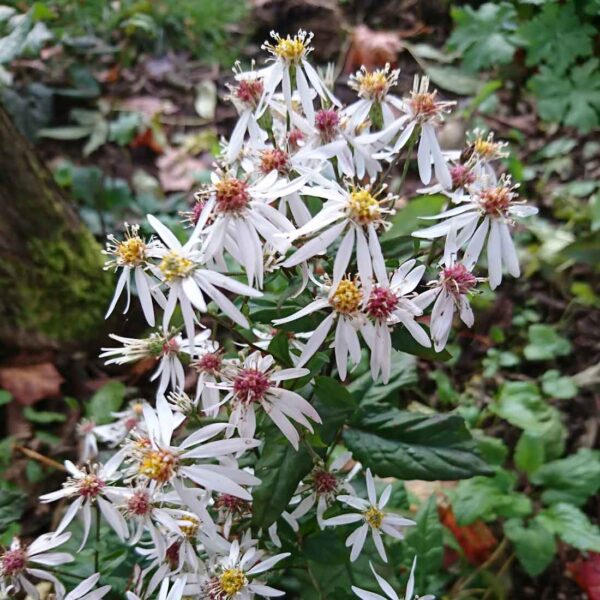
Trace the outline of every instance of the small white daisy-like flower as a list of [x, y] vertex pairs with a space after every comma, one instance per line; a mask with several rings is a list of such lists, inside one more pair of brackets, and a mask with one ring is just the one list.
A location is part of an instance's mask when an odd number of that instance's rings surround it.
[[328, 295], [319, 297], [300, 310], [287, 317], [274, 320], [273, 323], [278, 326], [296, 320], [320, 310], [331, 309], [331, 313], [324, 318], [309, 338], [301, 354], [296, 363], [296, 367], [302, 367], [318, 351], [337, 320], [334, 341], [332, 345], [335, 352], [336, 364], [340, 378], [344, 380], [347, 374], [348, 359], [356, 366], [360, 361], [361, 355], [360, 341], [357, 333], [363, 326], [366, 318], [361, 309], [365, 301], [358, 279], [344, 278], [336, 286], [322, 287], [328, 290]]
[[125, 410], [111, 413], [116, 420], [111, 423], [96, 426], [94, 432], [98, 439], [108, 444], [113, 447], [121, 443], [127, 436], [130, 432], [138, 430], [143, 423], [143, 407], [146, 402], [144, 399], [131, 400], [129, 405]]
[[231, 544], [228, 556], [221, 559], [206, 580], [203, 586], [203, 598], [214, 598], [218, 600], [252, 600], [255, 596], [264, 597], [272, 597], [283, 596], [284, 592], [263, 584], [255, 576], [265, 573], [279, 562], [288, 557], [291, 553], [282, 553], [265, 559], [263, 553], [252, 546], [242, 553], [238, 540], [234, 540]]
[[186, 244], [182, 245], [171, 231], [155, 217], [151, 215], [147, 216], [149, 222], [168, 248], [163, 250], [160, 263], [151, 270], [169, 289], [168, 295], [163, 317], [163, 329], [167, 330], [177, 304], [180, 306], [189, 343], [194, 337], [194, 307], [201, 312], [207, 312], [207, 304], [205, 296], [214, 301], [221, 311], [239, 325], [246, 328], [249, 326], [247, 319], [233, 303], [218, 287], [242, 296], [259, 297], [262, 293], [227, 276], [204, 267], [204, 261], [200, 253], [196, 248], [199, 236], [205, 225], [211, 211], [203, 210], [194, 232]]
[[[470, 271], [477, 262], [487, 239], [487, 259], [490, 288], [494, 289], [502, 282], [503, 265], [513, 277], [518, 277], [520, 273], [519, 263], [510, 229], [514, 222], [514, 217], [526, 217], [536, 214], [538, 209], [517, 200], [518, 196], [509, 178], [502, 177], [495, 186], [474, 190], [469, 200], [432, 218], [443, 221], [427, 228], [413, 232], [413, 236], [420, 238], [431, 239], [448, 236], [446, 243], [448, 246], [451, 229], [456, 231], [456, 248], [466, 247], [463, 262]], [[451, 251], [446, 248], [446, 255]]]
[[128, 537], [128, 529], [125, 520], [114, 504], [112, 492], [118, 489], [112, 485], [119, 478], [120, 474], [117, 470], [123, 459], [123, 454], [120, 450], [112, 456], [104, 465], [94, 464], [86, 467], [78, 468], [70, 461], [65, 461], [65, 467], [71, 476], [63, 485], [63, 489], [40, 496], [40, 501], [44, 503], [52, 502], [65, 498], [72, 499], [72, 503], [66, 511], [56, 530], [56, 534], [62, 533], [80, 511], [83, 518], [83, 536], [81, 545], [82, 549], [87, 541], [92, 521], [93, 507], [98, 506], [101, 514], [122, 541]]
[[311, 50], [310, 43], [314, 34], [299, 30], [296, 35], [283, 38], [275, 32], [270, 33], [275, 43], [265, 42], [262, 47], [273, 55], [273, 63], [262, 71], [264, 86], [264, 92], [257, 113], [261, 114], [264, 110], [267, 102], [271, 99], [277, 88], [281, 84], [284, 99], [288, 108], [288, 112], [292, 113], [292, 80], [290, 71], [294, 69], [296, 86], [304, 113], [310, 122], [314, 121], [314, 111], [313, 98], [309, 84], [309, 81], [318, 96], [327, 102], [339, 105], [339, 102], [321, 79], [317, 72], [306, 59]]
[[334, 287], [341, 281], [355, 250], [359, 276], [366, 294], [370, 291], [374, 273], [383, 278], [385, 271], [385, 265], [376, 229], [386, 226], [385, 216], [394, 214], [393, 205], [395, 199], [391, 194], [379, 199], [379, 193], [373, 193], [369, 186], [357, 187], [347, 190], [333, 183], [328, 186], [306, 187], [302, 193], [327, 199], [322, 208], [308, 223], [294, 231], [293, 238], [297, 239], [303, 236], [312, 237], [282, 263], [282, 267], [292, 267], [326, 251], [334, 242], [341, 238], [334, 262], [332, 283]]
[[222, 373], [222, 383], [212, 385], [227, 392], [223, 402], [230, 402], [232, 409], [230, 419], [231, 433], [235, 427], [242, 437], [253, 437], [256, 427], [256, 409], [260, 406], [297, 450], [300, 437], [291, 421], [295, 421], [312, 432], [313, 430], [308, 418], [319, 424], [321, 420], [313, 406], [297, 393], [279, 386], [281, 382], [303, 377], [310, 373], [307, 369], [300, 368], [278, 369], [274, 368], [274, 359], [271, 355], [263, 356], [258, 350], [248, 356], [243, 362], [229, 363]]
[[80, 462], [85, 463], [95, 458], [98, 454], [97, 435], [96, 431], [97, 427], [94, 421], [87, 419], [81, 419], [76, 427], [76, 433], [79, 439], [79, 454]]
[[362, 327], [361, 331], [371, 350], [371, 374], [376, 381], [380, 374], [385, 384], [389, 379], [391, 367], [391, 352], [392, 346], [390, 329], [401, 323], [418, 343], [426, 347], [431, 347], [431, 342], [425, 330], [415, 321], [415, 317], [422, 315], [422, 309], [406, 296], [412, 293], [420, 281], [425, 270], [425, 265], [416, 266], [416, 260], [412, 259], [403, 264], [387, 278], [383, 281], [379, 281], [372, 289], [364, 308], [365, 313], [369, 318]]
[[338, 496], [338, 500], [360, 512], [349, 513], [324, 520], [324, 526], [335, 526], [353, 523], [362, 523], [346, 540], [346, 546], [352, 546], [350, 558], [352, 562], [356, 560], [362, 551], [367, 535], [370, 531], [376, 548], [382, 560], [387, 563], [387, 557], [381, 534], [384, 533], [401, 540], [404, 536], [401, 528], [415, 524], [414, 521], [401, 517], [395, 513], [385, 512], [384, 509], [391, 495], [392, 486], [388, 484], [378, 501], [374, 481], [370, 469], [366, 470], [366, 480], [368, 496], [368, 500], [352, 495], [344, 495]]
[[71, 533], [62, 533], [56, 532], [41, 535], [29, 545], [24, 545], [19, 538], [13, 538], [11, 545], [8, 549], [0, 553], [0, 592], [2, 596], [15, 594], [23, 591], [35, 600], [39, 600], [40, 596], [35, 584], [31, 583], [31, 578], [49, 581], [53, 584], [56, 595], [60, 598], [64, 597], [65, 589], [61, 582], [51, 573], [43, 569], [44, 566], [52, 568], [74, 561], [72, 554], [51, 551], [69, 540]]
[[[156, 600], [182, 600], [187, 581], [187, 577], [183, 576], [182, 577], [166, 578], [162, 580]], [[134, 593], [127, 590], [126, 595], [126, 600], [142, 600], [148, 596], [141, 597]]]
[[[385, 596], [362, 589], [352, 585], [352, 591], [362, 600], [400, 600], [399, 596], [388, 582], [376, 572], [372, 564], [369, 563], [372, 571], [379, 585]], [[413, 600], [415, 577], [415, 572], [417, 557], [415, 557], [413, 561], [404, 597], [404, 600]], [[415, 600], [434, 600], [434, 595], [426, 595], [424, 596], [414, 596]]]
[[289, 246], [283, 235], [294, 231], [294, 226], [283, 214], [269, 204], [273, 199], [290, 194], [304, 186], [304, 180], [290, 181], [280, 178], [276, 170], [271, 170], [268, 174], [252, 183], [227, 174], [212, 174], [212, 185], [204, 191], [198, 193], [197, 197], [206, 196], [207, 200], [203, 210], [210, 214], [211, 222], [207, 227], [201, 247], [203, 260], [214, 260], [219, 264], [224, 264], [223, 253], [226, 252], [245, 269], [249, 286], [256, 281], [259, 287], [263, 286], [264, 266], [263, 262], [264, 242], [283, 252]]
[[205, 489], [229, 494], [249, 500], [252, 496], [241, 486], [258, 485], [261, 481], [245, 471], [236, 468], [209, 463], [209, 460], [239, 453], [260, 445], [258, 440], [247, 438], [239, 438], [209, 441], [226, 430], [228, 425], [224, 423], [216, 423], [199, 428], [175, 446], [172, 440], [174, 432], [181, 424], [183, 417], [180, 413], [173, 413], [164, 398], [158, 398], [156, 411], [147, 404], [144, 408], [144, 415], [148, 436], [132, 440], [124, 449], [131, 465], [128, 474], [142, 481], [152, 482], [159, 486], [171, 484], [183, 500], [186, 500], [185, 481], [189, 480]]

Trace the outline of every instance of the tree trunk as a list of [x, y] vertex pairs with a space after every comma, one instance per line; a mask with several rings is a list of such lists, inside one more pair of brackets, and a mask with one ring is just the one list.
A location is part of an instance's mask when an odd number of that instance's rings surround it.
[[53, 347], [79, 347], [102, 330], [103, 314], [111, 294], [111, 276], [102, 270], [103, 260], [98, 243], [80, 220], [53, 179], [52, 175], [40, 160], [29, 143], [17, 130], [4, 109], [0, 105], [0, 342], [5, 348], [34, 349]]

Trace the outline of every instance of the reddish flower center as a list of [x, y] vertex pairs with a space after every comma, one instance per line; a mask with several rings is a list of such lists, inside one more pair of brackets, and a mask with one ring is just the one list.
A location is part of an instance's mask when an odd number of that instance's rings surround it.
[[263, 83], [259, 80], [248, 79], [240, 81], [235, 91], [235, 94], [242, 102], [254, 105], [258, 103], [263, 91]]
[[5, 552], [0, 558], [0, 570], [4, 576], [10, 577], [18, 574], [22, 572], [26, 566], [27, 560], [26, 554], [23, 548], [19, 547]]
[[215, 186], [217, 205], [219, 210], [223, 212], [238, 212], [247, 207], [250, 201], [250, 195], [247, 190], [248, 184], [240, 179], [234, 178], [221, 179]]
[[179, 351], [179, 344], [175, 338], [173, 338], [164, 342], [162, 346], [162, 351], [163, 355], [167, 355], [172, 353], [174, 354]]
[[468, 166], [462, 165], [456, 165], [450, 169], [451, 175], [453, 188], [455, 189], [464, 187], [474, 182], [475, 176]]
[[484, 211], [491, 216], [506, 216], [511, 202], [511, 191], [506, 187], [499, 186], [499, 187], [490, 188], [482, 191], [479, 198], [480, 204]]
[[197, 201], [194, 205], [192, 210], [191, 219], [193, 224], [195, 225], [197, 224], [199, 220], [205, 205], [205, 202], [199, 201]]
[[461, 263], [459, 263], [453, 266], [445, 268], [442, 273], [443, 285], [447, 291], [456, 296], [466, 294], [476, 285], [477, 281], [476, 277]]
[[367, 313], [372, 317], [376, 319], [387, 319], [398, 306], [398, 297], [391, 289], [377, 286], [372, 291], [367, 306]]
[[294, 148], [298, 147], [300, 142], [304, 139], [304, 135], [302, 131], [297, 128], [293, 128], [290, 132], [288, 136], [288, 140], [290, 147]]
[[423, 92], [425, 93], [420, 93], [414, 94], [410, 100], [410, 103], [412, 110], [416, 117], [424, 118], [428, 118], [433, 116], [439, 112], [438, 106], [435, 97], [435, 93]]
[[147, 493], [143, 491], [136, 491], [132, 497], [128, 501], [127, 506], [127, 510], [134, 515], [138, 516], [142, 516], [146, 515], [151, 512], [152, 507]]
[[215, 373], [219, 371], [221, 367], [222, 361], [221, 354], [214, 352], [216, 353], [207, 353], [200, 357], [194, 364], [195, 367], [198, 371], [203, 372]]
[[176, 541], [171, 545], [167, 549], [165, 555], [167, 561], [172, 568], [174, 568], [178, 565], [179, 561], [179, 554], [181, 543], [180, 541]]
[[328, 140], [332, 139], [336, 132], [340, 121], [338, 113], [333, 109], [323, 109], [316, 112], [315, 117], [315, 126], [323, 139]]
[[235, 378], [233, 385], [234, 392], [237, 398], [244, 403], [258, 402], [263, 399], [270, 385], [270, 381], [266, 374], [259, 370], [255, 369], [242, 369]]
[[313, 487], [316, 493], [320, 495], [331, 494], [336, 493], [338, 489], [338, 481], [335, 475], [325, 470], [316, 470], [313, 474]]
[[274, 170], [284, 175], [288, 169], [288, 154], [283, 150], [276, 148], [277, 149], [267, 150], [262, 152], [261, 159], [260, 169], [262, 173], [267, 174]]
[[217, 509], [221, 509], [221, 508], [233, 513], [240, 513], [248, 511], [250, 508], [250, 504], [246, 501], [240, 498], [227, 494], [220, 494], [215, 501], [215, 505]]
[[96, 498], [100, 493], [106, 484], [94, 473], [90, 473], [78, 480], [78, 486], [79, 494], [85, 498]]

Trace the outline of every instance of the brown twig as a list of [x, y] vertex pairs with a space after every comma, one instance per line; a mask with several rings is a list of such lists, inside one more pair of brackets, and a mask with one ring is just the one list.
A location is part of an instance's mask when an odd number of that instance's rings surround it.
[[15, 444], [13, 447], [16, 450], [20, 452], [29, 458], [52, 468], [64, 472], [68, 472], [64, 465], [33, 450], [20, 445]]

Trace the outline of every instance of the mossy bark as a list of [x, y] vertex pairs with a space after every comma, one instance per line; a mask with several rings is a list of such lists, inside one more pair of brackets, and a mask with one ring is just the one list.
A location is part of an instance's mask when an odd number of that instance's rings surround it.
[[110, 275], [102, 270], [103, 260], [100, 246], [80, 220], [49, 172], [24, 137], [18, 132], [4, 109], [0, 106], [0, 343], [6, 348], [29, 349], [52, 346], [82, 346], [102, 329], [103, 313], [109, 300], [112, 286]]

